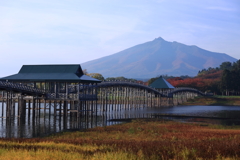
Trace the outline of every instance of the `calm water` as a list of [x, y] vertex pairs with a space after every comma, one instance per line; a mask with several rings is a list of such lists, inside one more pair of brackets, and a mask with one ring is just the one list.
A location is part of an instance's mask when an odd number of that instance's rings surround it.
[[[158, 112], [162, 112], [159, 114], [175, 115], [192, 116], [192, 118], [171, 118], [171, 116], [167, 117], [167, 119], [171, 119], [179, 121], [190, 122], [202, 122], [215, 124], [230, 125], [240, 125], [240, 106], [174, 106], [176, 107], [163, 108], [159, 110], [160, 109], [154, 109], [155, 113]], [[207, 117], [212, 117], [210, 118], [194, 118], [194, 116]]]
[[[160, 114], [196, 116], [212, 117], [231, 118], [237, 118], [235, 119], [228, 120], [224, 119], [217, 119], [195, 118], [183, 118], [163, 117], [166, 119], [189, 122], [187, 121], [193, 121], [211, 123], [217, 123], [229, 125], [240, 125], [239, 117], [240, 113], [240, 106], [174, 106], [176, 107], [153, 108], [144, 108], [128, 110], [117, 111], [113, 111], [106, 113], [102, 112], [89, 116], [83, 116], [78, 119], [76, 117], [70, 118], [70, 116], [65, 120], [60, 116], [53, 116], [53, 108], [44, 115], [41, 109], [40, 115], [33, 119], [31, 115], [28, 118], [28, 113], [26, 113], [26, 117], [21, 121], [16, 116], [10, 119], [6, 119], [4, 114], [2, 119], [0, 117], [0, 137], [26, 137], [24, 138], [39, 137], [46, 136], [57, 132], [66, 131], [79, 130], [87, 128], [92, 128], [98, 126], [105, 126], [120, 123], [122, 122], [113, 122], [107, 120], [114, 119], [137, 118], [151, 118], [153, 114]], [[1, 108], [0, 110], [0, 114], [2, 117]]]

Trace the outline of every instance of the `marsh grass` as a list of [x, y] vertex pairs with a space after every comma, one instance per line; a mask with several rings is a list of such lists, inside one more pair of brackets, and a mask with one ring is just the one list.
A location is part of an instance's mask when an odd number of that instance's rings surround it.
[[212, 124], [208, 124], [208, 127], [214, 129], [230, 130], [240, 130], [240, 126], [238, 125], [233, 125], [235, 124], [231, 125], [226, 125]]
[[240, 105], [240, 96], [214, 96], [210, 97], [196, 97], [193, 99], [191, 99], [186, 102], [180, 105], [226, 105], [224, 106], [232, 105], [236, 105], [236, 106]]
[[212, 97], [221, 98], [236, 98], [240, 99], [240, 96], [225, 96], [217, 95]]
[[21, 139], [22, 138], [12, 139], [0, 139], [0, 159], [72, 159], [87, 159], [91, 160], [104, 159], [114, 160], [123, 159], [134, 160], [157, 159], [236, 159], [240, 158], [240, 129], [229, 128], [211, 125], [205, 126], [198, 124], [189, 124], [179, 123], [177, 122], [136, 120], [130, 123], [120, 124], [111, 126], [94, 128], [83, 131], [69, 132], [61, 133], [43, 138]]

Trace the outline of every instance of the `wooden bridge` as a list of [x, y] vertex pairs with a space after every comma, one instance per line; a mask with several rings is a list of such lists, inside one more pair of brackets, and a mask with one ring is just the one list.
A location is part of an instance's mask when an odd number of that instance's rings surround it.
[[173, 97], [173, 95], [178, 93], [181, 92], [189, 92], [196, 93], [202, 96], [208, 96], [208, 95], [198, 90], [193, 88], [183, 87], [171, 89], [165, 90], [163, 91], [159, 91], [151, 87], [141, 84], [142, 83], [137, 83], [129, 81], [104, 81], [98, 84], [99, 89], [100, 88], [119, 87], [125, 87], [136, 88], [148, 91], [149, 92], [151, 92], [157, 95], [159, 95], [163, 97]]
[[161, 90], [138, 83], [122, 81], [107, 81], [102, 82], [87, 76], [83, 74], [80, 65], [33, 65], [29, 66], [23, 66], [18, 74], [5, 77], [0, 79], [0, 106], [0, 120], [6, 120], [6, 123], [12, 123], [16, 117], [21, 124], [26, 122], [34, 124], [37, 122], [40, 123], [40, 117], [47, 118], [54, 117], [54, 125], [58, 121], [63, 128], [68, 128], [67, 125], [71, 121], [78, 129], [79, 122], [88, 122], [90, 118], [92, 120], [94, 115], [118, 113], [122, 111], [152, 107], [166, 107], [181, 104], [189, 99], [199, 95], [204, 96], [208, 96], [203, 93], [195, 89], [189, 88], [181, 88], [161, 89]]
[[119, 81], [109, 81], [107, 82], [103, 82], [98, 84], [99, 92], [98, 100], [98, 104], [101, 104], [103, 111], [114, 110], [131, 109], [145, 107], [164, 107], [177, 105], [187, 101], [188, 99], [193, 98], [200, 95], [203, 96], [209, 96], [198, 90], [191, 88], [179, 88], [160, 90], [160, 91], [145, 85], [139, 83]]
[[[69, 85], [65, 90], [58, 93], [51, 93], [51, 91], [47, 91], [32, 87], [25, 86], [25, 85], [8, 82], [4, 82], [0, 81], [0, 85], [2, 105], [2, 117], [8, 117], [17, 116], [20, 117], [25, 115], [27, 108], [29, 116], [32, 109], [32, 114], [36, 114], [34, 111], [38, 110], [40, 114], [40, 110], [44, 110], [44, 113], [49, 112], [53, 107], [54, 114], [58, 115], [63, 113], [65, 117], [70, 113], [74, 113], [77, 117], [81, 114], [89, 114], [89, 112], [95, 113], [100, 112], [116, 111], [121, 110], [135, 109], [143, 107], [166, 107], [181, 104], [189, 99], [199, 95], [203, 96], [207, 96], [207, 95], [193, 88], [176, 88], [159, 91], [155, 89], [145, 85], [137, 83], [122, 81], [113, 81], [103, 82], [96, 85]], [[15, 106], [18, 106], [16, 115]], [[6, 112], [4, 114], [4, 107]]]
[[9, 91], [16, 93], [21, 93], [21, 94], [30, 96], [35, 95], [42, 96], [46, 96], [46, 92], [43, 90], [37, 88], [31, 87], [26, 86], [24, 85], [13, 83], [8, 82], [0, 81], [0, 90]]
[[[68, 93], [77, 93], [80, 91], [90, 90], [98, 88], [115, 88], [115, 89], [120, 87], [121, 88], [125, 87], [130, 88], [135, 88], [139, 90], [143, 90], [149, 93], [151, 92], [152, 93], [156, 95], [160, 95], [162, 97], [166, 97], [170, 98], [174, 96], [174, 94], [180, 93], [187, 92], [195, 93], [202, 96], [210, 96], [196, 89], [192, 88], [182, 87], [184, 88], [177, 88], [166, 90], [161, 92], [155, 89], [145, 85], [138, 83], [123, 81], [105, 81], [97, 85], [87, 86], [89, 87], [85, 88], [81, 86], [81, 89], [77, 90], [77, 85], [70, 85], [69, 88], [71, 88]], [[22, 95], [35, 96], [42, 96], [46, 98], [47, 99], [52, 99], [57, 98], [51, 94], [54, 94], [49, 92], [51, 91], [47, 91], [36, 88], [14, 83], [0, 81], [0, 90], [9, 91], [10, 91], [14, 93], [21, 93]], [[83, 96], [78, 98], [86, 98], [87, 100], [96, 99], [96, 96], [81, 95]], [[68, 100], [67, 96], [63, 98]], [[59, 94], [63, 93], [61, 92], [61, 90]], [[90, 98], [90, 97], [94, 97], [95, 98]]]

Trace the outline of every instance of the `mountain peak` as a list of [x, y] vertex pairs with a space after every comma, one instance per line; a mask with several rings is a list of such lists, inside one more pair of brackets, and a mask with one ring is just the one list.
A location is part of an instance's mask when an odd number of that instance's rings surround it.
[[159, 38], [155, 38], [154, 41], [166, 41], [161, 37], [157, 37]]
[[102, 74], [105, 78], [110, 77], [116, 77], [123, 76], [129, 78], [150, 78], [165, 74], [173, 76], [179, 76], [183, 75], [196, 76], [199, 70], [210, 67], [214, 68], [219, 66], [223, 62], [229, 61], [230, 62], [234, 62], [238, 60], [226, 54], [222, 54], [215, 52], [208, 51], [200, 48], [196, 46], [191, 46], [187, 45], [177, 42], [169, 42], [160, 37], [158, 37], [152, 41], [145, 43], [137, 45], [109, 56], [98, 59], [81, 64], [83, 69], [87, 69], [89, 73], [98, 73]]

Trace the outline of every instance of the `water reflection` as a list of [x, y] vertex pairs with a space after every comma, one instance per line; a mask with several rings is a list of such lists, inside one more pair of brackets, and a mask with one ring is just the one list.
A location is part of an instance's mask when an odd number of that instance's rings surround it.
[[[201, 122], [214, 124], [231, 125], [240, 125], [240, 106], [176, 106], [172, 107], [159, 109], [161, 110], [161, 114], [177, 115], [181, 115], [184, 117], [177, 117], [179, 118], [169, 116], [168, 118], [175, 120], [187, 122]], [[201, 116], [206, 118], [200, 118], [199, 118], [200, 115]], [[198, 118], [194, 118], [194, 117], [198, 117]]]
[[196, 118], [193, 117], [189, 118], [163, 117], [164, 119], [168, 119], [180, 121], [190, 121], [210, 123], [219, 123], [229, 125], [240, 125], [239, 117], [240, 113], [240, 106], [177, 106], [173, 107], [153, 108], [148, 108], [145, 106], [138, 107], [137, 109], [116, 110], [112, 110], [105, 112], [101, 111], [98, 105], [98, 112], [94, 112], [93, 114], [80, 115], [78, 118], [73, 112], [72, 116], [68, 115], [65, 119], [62, 114], [58, 115], [59, 116], [54, 116], [54, 109], [49, 109], [46, 113], [44, 110], [40, 110], [39, 113], [34, 116], [32, 110], [26, 110], [26, 117], [20, 118], [13, 116], [10, 118], [5, 118], [6, 116], [0, 112], [1, 117], [0, 120], [0, 137], [23, 137], [27, 138], [38, 137], [46, 136], [58, 132], [71, 130], [79, 130], [87, 128], [91, 128], [99, 126], [104, 126], [121, 123], [117, 121], [108, 121], [111, 119], [146, 118], [151, 118], [155, 114], [181, 115], [213, 117], [228, 118], [232, 119], [218, 119]]

